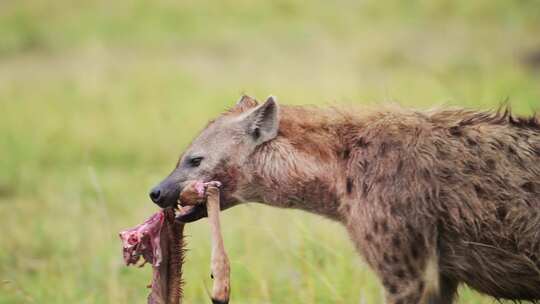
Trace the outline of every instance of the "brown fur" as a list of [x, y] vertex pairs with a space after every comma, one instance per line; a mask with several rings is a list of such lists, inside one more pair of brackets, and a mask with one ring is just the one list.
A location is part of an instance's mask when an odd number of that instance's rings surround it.
[[[235, 187], [238, 199], [260, 201], [274, 206], [301, 209], [320, 214], [345, 224], [355, 245], [380, 278], [386, 291], [387, 303], [452, 303], [459, 283], [464, 283], [479, 291], [500, 299], [531, 300], [540, 299], [540, 126], [536, 118], [515, 118], [509, 111], [496, 113], [461, 110], [442, 110], [427, 112], [417, 112], [398, 109], [359, 114], [344, 113], [338, 110], [322, 110], [315, 108], [281, 106], [279, 132], [276, 138], [259, 146], [242, 171], [248, 180]], [[233, 110], [225, 115], [239, 114]]]
[[[386, 291], [387, 303], [401, 304], [416, 303], [452, 304], [459, 284], [464, 283], [479, 291], [499, 299], [540, 300], [540, 124], [537, 118], [516, 118], [508, 111], [484, 112], [456, 109], [446, 109], [421, 112], [396, 108], [362, 112], [292, 106], [279, 106], [272, 96], [262, 105], [249, 96], [243, 96], [236, 106], [211, 122], [199, 135], [182, 156], [173, 172], [153, 189], [152, 200], [162, 207], [174, 205], [182, 188], [190, 180], [220, 180], [223, 184], [221, 191], [221, 209], [227, 209], [241, 202], [256, 201], [277, 207], [302, 209], [344, 223], [356, 247], [379, 277]], [[206, 210], [200, 210], [182, 218], [188, 222], [201, 218]], [[195, 166], [191, 165], [192, 159], [205, 159]]]

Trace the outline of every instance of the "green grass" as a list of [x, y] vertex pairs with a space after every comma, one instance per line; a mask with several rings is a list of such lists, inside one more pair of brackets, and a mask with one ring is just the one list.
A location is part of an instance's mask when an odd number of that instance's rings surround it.
[[[147, 198], [147, 190], [171, 170], [180, 152], [201, 127], [245, 92], [263, 98], [272, 93], [286, 104], [363, 104], [396, 101], [404, 105], [423, 108], [445, 104], [492, 109], [508, 97], [517, 111], [525, 114], [540, 106], [539, 72], [522, 65], [521, 56], [539, 47], [540, 9], [539, 1], [408, 1], [404, 4], [375, 1], [274, 1], [55, 1], [3, 1], [0, 9], [0, 303], [144, 303], [151, 269], [124, 268], [116, 232], [139, 222], [157, 209]], [[297, 211], [278, 210], [252, 204], [232, 209], [223, 214], [224, 238], [232, 263], [232, 303], [382, 303], [381, 290], [373, 274], [358, 257], [341, 225]], [[209, 233], [205, 220], [187, 227], [190, 248], [185, 269], [185, 303], [208, 303], [209, 275]], [[490, 303], [494, 301], [463, 288], [459, 303]]]

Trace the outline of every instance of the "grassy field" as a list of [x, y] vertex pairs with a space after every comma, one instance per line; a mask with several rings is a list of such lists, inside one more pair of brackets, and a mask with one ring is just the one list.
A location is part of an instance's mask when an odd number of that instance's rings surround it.
[[[540, 49], [540, 1], [476, 0], [384, 2], [372, 0], [360, 1], [249, 1], [245, 0], [223, 1], [99, 1], [48, 1], [0, 0], [0, 303], [144, 303], [151, 269], [123, 268], [117, 231], [140, 222], [157, 209], [147, 198], [148, 189], [171, 171], [180, 152], [206, 121], [234, 103], [244, 91], [261, 99], [273, 93], [283, 104], [357, 104], [393, 102], [421, 108], [447, 104], [491, 109], [508, 98], [517, 112], [528, 113], [540, 106], [540, 71], [522, 63], [528, 53]], [[278, 210], [249, 203], [223, 213], [224, 239], [232, 261], [233, 303], [382, 303], [382, 291], [375, 277], [356, 254], [343, 228], [333, 222], [297, 211]], [[190, 250], [185, 268], [185, 303], [208, 303], [209, 275], [209, 233], [205, 220], [188, 226]], [[462, 287], [460, 303], [490, 303], [494, 301]]]

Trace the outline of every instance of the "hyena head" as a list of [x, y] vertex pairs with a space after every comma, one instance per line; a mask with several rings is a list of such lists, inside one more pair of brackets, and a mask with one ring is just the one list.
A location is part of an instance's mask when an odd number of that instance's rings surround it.
[[[278, 134], [279, 120], [279, 110], [278, 105], [273, 97], [269, 97], [265, 103], [259, 105], [256, 100], [248, 96], [243, 96], [233, 108], [208, 124], [206, 128], [199, 134], [181, 156], [174, 170], [164, 180], [150, 191], [150, 199], [162, 208], [176, 205], [180, 193], [188, 181], [197, 180], [205, 182], [215, 180], [222, 182], [221, 195], [221, 208], [226, 209], [238, 203], [237, 197], [242, 197], [239, 189], [246, 188], [251, 178], [246, 166], [257, 147], [262, 144], [275, 138]], [[206, 208], [198, 204], [196, 207], [180, 217], [180, 220], [188, 222], [200, 219], [206, 215]]]

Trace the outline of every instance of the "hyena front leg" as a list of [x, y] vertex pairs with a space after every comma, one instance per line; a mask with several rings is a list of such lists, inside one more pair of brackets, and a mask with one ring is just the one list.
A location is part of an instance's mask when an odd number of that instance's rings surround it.
[[385, 291], [386, 304], [452, 304], [457, 287], [456, 281], [441, 277], [436, 246], [436, 229], [431, 229], [424, 227], [417, 229], [411, 224], [406, 222], [402, 219], [389, 219], [372, 215], [358, 225], [349, 224], [349, 230], [359, 250], [380, 278]]
[[[391, 304], [452, 304], [457, 290], [457, 282], [453, 280], [443, 277], [437, 270], [435, 263], [435, 258], [431, 257], [426, 262], [426, 267], [420, 267], [417, 276], [401, 279], [396, 277], [396, 272], [390, 273], [385, 271], [377, 270], [380, 273], [385, 291], [386, 303]], [[400, 269], [401, 265], [393, 265], [386, 268]]]
[[457, 293], [458, 283], [457, 281], [446, 277], [440, 274], [439, 281], [439, 290], [438, 294], [426, 294], [426, 303], [433, 304], [452, 304]]

